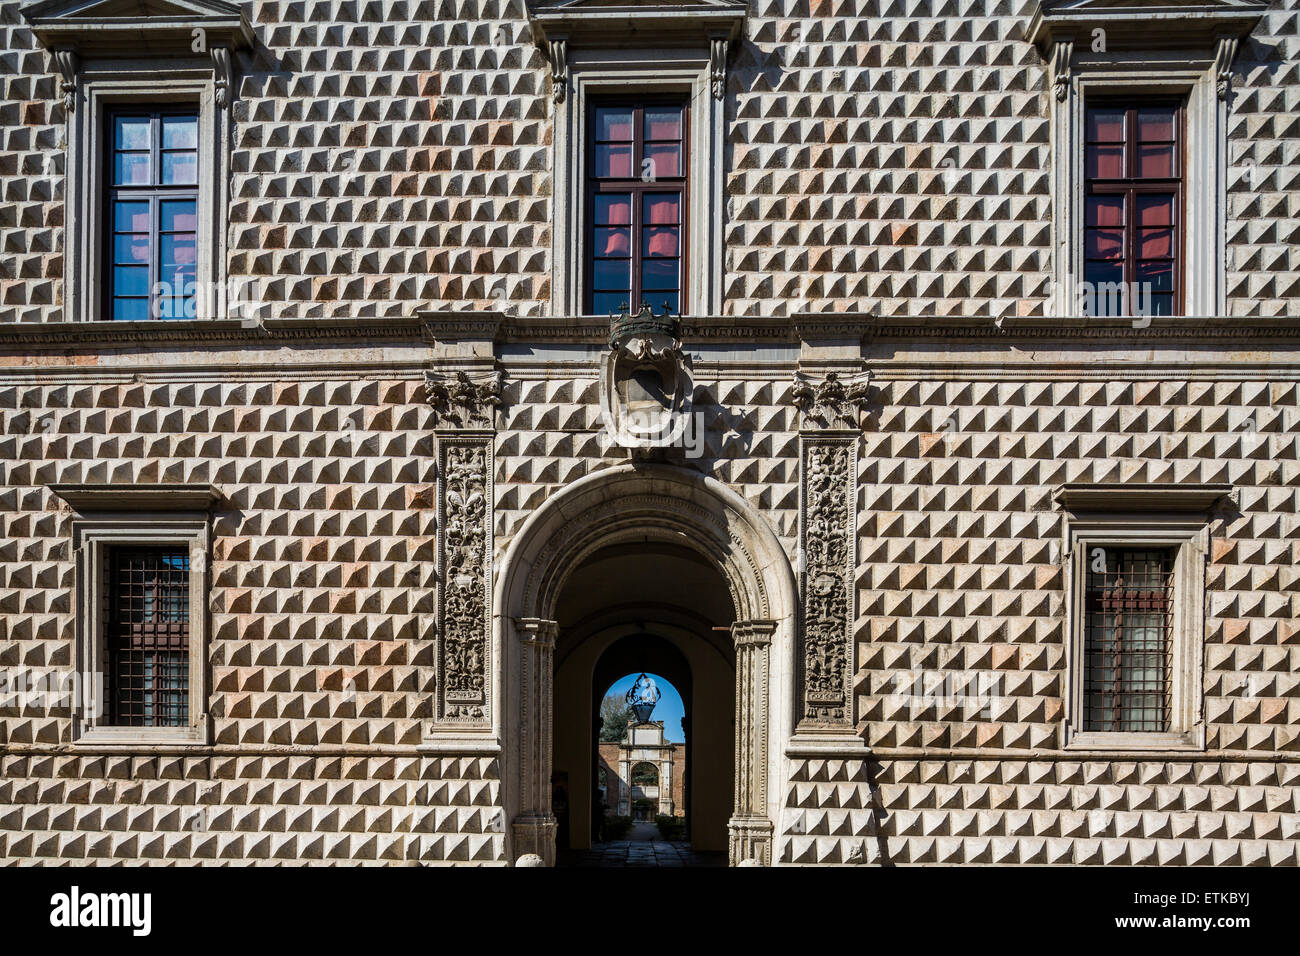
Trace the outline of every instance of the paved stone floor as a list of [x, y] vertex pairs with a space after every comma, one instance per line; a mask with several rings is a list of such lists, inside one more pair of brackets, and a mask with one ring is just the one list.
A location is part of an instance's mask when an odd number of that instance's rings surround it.
[[689, 843], [678, 841], [668, 842], [658, 839], [657, 828], [649, 824], [650, 836], [637, 836], [638, 827], [629, 832], [628, 839], [595, 844], [591, 850], [563, 851], [558, 855], [557, 865], [564, 867], [664, 867], [726, 866], [726, 853], [699, 852], [692, 850]]

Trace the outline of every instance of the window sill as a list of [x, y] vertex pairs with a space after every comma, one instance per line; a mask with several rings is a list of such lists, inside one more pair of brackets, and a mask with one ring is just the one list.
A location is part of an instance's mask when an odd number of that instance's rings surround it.
[[79, 747], [137, 745], [141, 746], [194, 745], [204, 745], [209, 742], [206, 731], [200, 727], [154, 728], [120, 727], [94, 727], [84, 731], [74, 740], [74, 746]]
[[1201, 751], [1205, 749], [1204, 728], [1200, 727], [1188, 731], [1160, 733], [1126, 732], [1078, 732], [1069, 735], [1064, 749], [1068, 751]]

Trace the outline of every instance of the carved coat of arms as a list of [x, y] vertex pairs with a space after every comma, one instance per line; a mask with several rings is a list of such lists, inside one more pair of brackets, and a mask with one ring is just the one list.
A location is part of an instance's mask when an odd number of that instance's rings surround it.
[[612, 323], [610, 348], [601, 359], [601, 410], [606, 430], [619, 446], [634, 448], [670, 447], [681, 443], [691, 413], [693, 385], [690, 356], [682, 351], [679, 320], [666, 313], [658, 317], [645, 305], [640, 312], [615, 318]]

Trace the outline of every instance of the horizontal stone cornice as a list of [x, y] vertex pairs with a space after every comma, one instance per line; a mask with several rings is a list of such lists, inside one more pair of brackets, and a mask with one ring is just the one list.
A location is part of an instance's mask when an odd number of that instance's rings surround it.
[[[504, 344], [607, 344], [610, 323], [603, 317], [515, 317], [496, 312], [422, 312], [415, 315], [388, 318], [270, 319], [255, 325], [232, 320], [166, 320], [127, 322], [15, 323], [0, 325], [0, 354], [77, 350], [92, 351], [164, 351], [183, 348], [322, 346], [392, 343], [414, 345], [478, 340]], [[805, 339], [857, 339], [864, 344], [922, 342], [930, 344], [1032, 344], [1051, 347], [1069, 343], [1140, 348], [1170, 345], [1267, 346], [1300, 342], [1300, 318], [1156, 317], [1143, 327], [1134, 327], [1133, 319], [1075, 318], [936, 319], [928, 317], [886, 318], [863, 314], [774, 317], [683, 317], [682, 338], [686, 344], [796, 344]]]

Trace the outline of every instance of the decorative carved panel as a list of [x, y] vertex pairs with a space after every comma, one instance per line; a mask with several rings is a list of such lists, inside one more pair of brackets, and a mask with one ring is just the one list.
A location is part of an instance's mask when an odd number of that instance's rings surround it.
[[441, 595], [439, 627], [439, 720], [482, 722], [489, 720], [487, 696], [490, 648], [489, 589], [490, 585], [491, 539], [492, 450], [488, 439], [474, 436], [441, 439], [439, 476], [441, 513], [439, 550]]
[[855, 490], [860, 411], [868, 395], [868, 376], [864, 373], [845, 380], [832, 371], [816, 383], [797, 374], [792, 399], [800, 411], [801, 427], [800, 569], [801, 603], [799, 667], [799, 731], [844, 733], [853, 727], [851, 685], [853, 666], [851, 631], [854, 618]]
[[435, 722], [458, 727], [486, 726], [491, 722], [489, 695], [492, 651], [490, 609], [495, 408], [500, 404], [500, 374], [494, 371], [474, 378], [462, 370], [449, 377], [426, 372], [426, 396], [438, 413], [439, 599], [438, 612], [438, 689]]
[[851, 670], [849, 639], [852, 616], [852, 571], [853, 539], [851, 498], [854, 485], [855, 439], [836, 438], [832, 439], [806, 439], [803, 446], [803, 506], [802, 545], [804, 564], [802, 579], [802, 650], [803, 704], [800, 721], [840, 728], [850, 724], [849, 697]]

